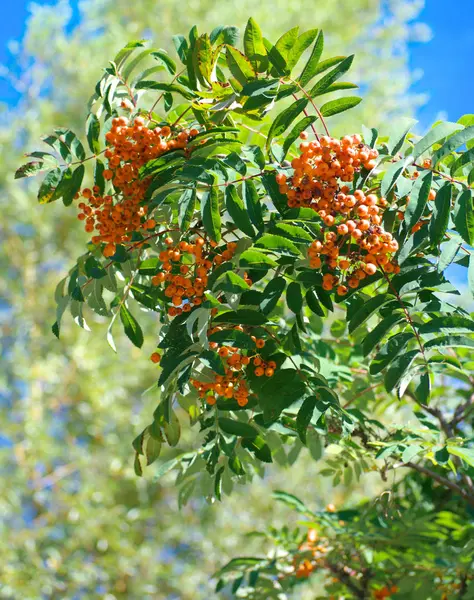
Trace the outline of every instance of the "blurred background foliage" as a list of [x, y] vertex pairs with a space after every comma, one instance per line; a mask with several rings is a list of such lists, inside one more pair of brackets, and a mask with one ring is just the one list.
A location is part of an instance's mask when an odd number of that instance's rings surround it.
[[[153, 467], [140, 480], [133, 474], [131, 440], [147, 423], [157, 400], [155, 392], [143, 393], [156, 380], [156, 369], [147, 359], [156, 342], [156, 325], [150, 322], [143, 354], [122, 338], [116, 357], [105, 342], [106, 325], [98, 317], [90, 321], [94, 336], [65, 319], [60, 342], [53, 337], [50, 326], [54, 321], [54, 287], [84, 246], [87, 236], [78, 225], [75, 212], [57, 204], [45, 208], [37, 205], [32, 187], [12, 180], [24, 152], [55, 126], [67, 126], [81, 133], [91, 89], [109, 59], [129, 40], [145, 37], [173, 54], [171, 35], [186, 32], [195, 23], [202, 32], [224, 23], [242, 26], [251, 14], [272, 41], [293, 25], [322, 28], [326, 35], [328, 55], [357, 53], [352, 77], [360, 86], [365, 99], [360, 107], [339, 119], [337, 133], [357, 131], [364, 121], [376, 127], [399, 115], [411, 115], [423, 99], [410, 93], [407, 43], [415, 37], [427, 41], [430, 32], [416, 20], [424, 1], [340, 0], [263, 0], [258, 3], [248, 0], [215, 2], [208, 0], [85, 0], [80, 3], [80, 16], [71, 23], [72, 9], [65, 0], [48, 7], [34, 4], [23, 41], [11, 46], [16, 66], [7, 76], [22, 95], [17, 107], [5, 107], [0, 114], [0, 265], [0, 326], [2, 331], [0, 465], [2, 480], [0, 499], [0, 597], [14, 600], [103, 598], [206, 599], [214, 597], [208, 577], [230, 556], [258, 551], [258, 542], [244, 538], [246, 532], [266, 526], [269, 516], [276, 527], [294, 518], [289, 510], [272, 503], [271, 490], [282, 488], [292, 491], [314, 508], [362, 499], [381, 486], [375, 477], [365, 476], [362, 485], [334, 488], [316, 475], [319, 469], [305, 449], [290, 470], [269, 467], [265, 477], [214, 506], [194, 501], [179, 512], [171, 479], [153, 481]], [[315, 593], [298, 589], [299, 598], [311, 598]]]

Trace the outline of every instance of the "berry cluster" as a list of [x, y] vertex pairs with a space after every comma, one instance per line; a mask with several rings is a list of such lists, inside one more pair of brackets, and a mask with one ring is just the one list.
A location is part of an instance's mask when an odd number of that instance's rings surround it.
[[[171, 237], [166, 237], [165, 242], [167, 248], [160, 252], [159, 258], [162, 262], [161, 269], [151, 280], [154, 286], [164, 285], [164, 296], [170, 300], [171, 305], [168, 309], [169, 316], [175, 316], [185, 312], [190, 312], [193, 306], [201, 305], [208, 280], [209, 272], [213, 266], [217, 266], [232, 259], [238, 245], [234, 242], [229, 242], [225, 247], [217, 248], [215, 242], [211, 241], [206, 243], [205, 239], [199, 236], [191, 242], [183, 240], [176, 245]], [[251, 285], [251, 280], [245, 277], [247, 283]]]
[[293, 177], [288, 180], [284, 174], [276, 175], [280, 191], [287, 194], [289, 207], [303, 206], [310, 207], [317, 212], [323, 223], [322, 238], [314, 240], [307, 252], [311, 268], [320, 269], [324, 265], [327, 270], [323, 277], [323, 288], [329, 291], [336, 287], [339, 295], [344, 296], [350, 288], [357, 288], [361, 280], [376, 273], [378, 267], [389, 273], [398, 271], [398, 266], [391, 256], [398, 248], [398, 242], [381, 226], [383, 210], [387, 207], [387, 200], [370, 193], [367, 195], [359, 189], [351, 193], [349, 187], [340, 182], [351, 182], [356, 172], [363, 168], [371, 170], [375, 165], [378, 152], [364, 145], [359, 135], [344, 136], [341, 140], [323, 136], [319, 141], [305, 142], [300, 144], [301, 156], [292, 161]]
[[322, 216], [327, 227], [322, 233], [322, 240], [314, 240], [308, 250], [309, 266], [317, 270], [323, 266], [323, 261], [328, 270], [323, 277], [323, 288], [329, 291], [336, 287], [339, 295], [346, 295], [349, 288], [355, 289], [363, 279], [376, 273], [377, 269], [381, 268], [387, 273], [399, 272], [398, 264], [391, 257], [398, 249], [398, 243], [389, 232], [385, 231], [380, 224], [380, 207], [384, 207], [386, 202], [383, 198], [379, 200], [374, 194], [365, 195], [361, 190], [357, 190], [352, 194], [347, 195], [342, 191], [337, 196], [339, 205], [332, 210], [337, 216], [330, 215], [331, 223], [326, 216]]
[[[363, 167], [370, 170], [374, 167], [378, 152], [363, 144], [361, 135], [344, 136], [341, 140], [326, 136], [321, 137], [319, 141], [305, 141], [300, 144], [301, 155], [293, 160], [291, 164], [294, 170], [293, 176], [289, 179], [283, 173], [276, 176], [282, 194], [287, 194], [289, 207], [310, 207], [316, 210], [327, 210], [339, 191], [339, 182], [351, 182], [354, 178], [355, 173]], [[308, 134], [304, 133], [300, 137], [306, 138]]]
[[[200, 397], [205, 399], [208, 405], [212, 406], [217, 402], [216, 395], [227, 399], [234, 398], [240, 406], [245, 406], [248, 402], [249, 390], [245, 378], [244, 368], [252, 362], [255, 367], [254, 374], [259, 377], [264, 375], [268, 377], [272, 377], [277, 366], [274, 361], [264, 362], [258, 353], [252, 355], [249, 351], [244, 352], [235, 347], [229, 346], [221, 346], [216, 342], [211, 341], [209, 345], [212, 350], [216, 351], [224, 362], [225, 376], [213, 373], [213, 381], [205, 382], [194, 379], [191, 383], [197, 390]], [[265, 346], [265, 340], [251, 336], [258, 350]], [[218, 326], [208, 330], [208, 336], [223, 330], [223, 327]], [[235, 326], [232, 330], [244, 332], [243, 326]]]
[[111, 182], [115, 191], [111, 194], [103, 195], [97, 185], [92, 190], [88, 188], [82, 190], [82, 197], [88, 201], [79, 203], [79, 220], [85, 221], [85, 231], [92, 233], [95, 229], [96, 233], [91, 239], [94, 244], [106, 243], [103, 252], [104, 256], [112, 256], [116, 250], [116, 244], [129, 241], [133, 232], [152, 230], [156, 225], [155, 220], [147, 217], [148, 206], [142, 205], [150, 182], [149, 178], [140, 179], [138, 170], [150, 160], [157, 158], [170, 150], [185, 149], [189, 140], [199, 133], [197, 129], [185, 130], [176, 133], [168, 126], [151, 128], [142, 117], [136, 117], [132, 122], [126, 117], [113, 118], [111, 130], [105, 136], [108, 146], [104, 154], [108, 162], [107, 168], [103, 172], [104, 179]]
[[389, 598], [398, 591], [398, 587], [397, 586], [393, 586], [389, 587], [388, 586], [384, 586], [384, 587], [378, 589], [373, 592], [373, 596], [375, 600], [384, 600], [387, 598]]
[[303, 554], [303, 560], [299, 560], [296, 556], [293, 565], [296, 578], [301, 579], [308, 578], [315, 569], [320, 565], [329, 549], [328, 545], [326, 540], [320, 540], [317, 531], [314, 529], [308, 529], [307, 539], [299, 548], [299, 552]]

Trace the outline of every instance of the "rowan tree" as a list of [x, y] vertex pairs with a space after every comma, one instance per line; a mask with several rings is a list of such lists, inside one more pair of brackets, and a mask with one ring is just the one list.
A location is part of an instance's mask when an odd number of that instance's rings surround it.
[[358, 86], [341, 80], [350, 69], [355, 56], [324, 57], [324, 35], [318, 28], [301, 33], [296, 26], [271, 43], [253, 19], [248, 20], [241, 48], [236, 27], [218, 27], [203, 36], [196, 29], [173, 38], [181, 66], [161, 49], [144, 48], [144, 41], [131, 42], [109, 63], [90, 100], [86, 128], [88, 151], [73, 130], [59, 127], [43, 139], [49, 151], [35, 151], [16, 174], [19, 179], [47, 171], [37, 193], [40, 204], [60, 200], [74, 208], [91, 242], [56, 288], [57, 317], [51, 331], [59, 338], [65, 311], [84, 329], [88, 310], [109, 321], [107, 340], [114, 351], [119, 321], [128, 339], [140, 349], [145, 341], [141, 323], [156, 332], [156, 347], [146, 351], [159, 380], [153, 388], [160, 399], [147, 427], [133, 440], [136, 475], [158, 460], [163, 446], [179, 447], [184, 411], [195, 436], [194, 448], [158, 465], [158, 477], [175, 470], [180, 506], [195, 497], [217, 502], [275, 461], [290, 467], [306, 445], [315, 460], [333, 454], [319, 475], [331, 477], [335, 486], [375, 471], [390, 487], [386, 503], [379, 498], [351, 507], [336, 507], [330, 502], [324, 511], [312, 511], [290, 490], [275, 495], [307, 517], [306, 532], [271, 529], [263, 534], [278, 547], [266, 556], [236, 558], [218, 572], [217, 591], [228, 588], [239, 597], [282, 597], [315, 572], [329, 597], [362, 598], [474, 598], [472, 532], [474, 454], [472, 436], [474, 319], [455, 299], [459, 292], [444, 273], [454, 263], [474, 291], [474, 211], [472, 202], [474, 117], [468, 114], [457, 123], [439, 122], [423, 137], [412, 134], [413, 120], [391, 123], [384, 132], [366, 125], [339, 138], [330, 135], [331, 117], [359, 105], [361, 97], [345, 94]]

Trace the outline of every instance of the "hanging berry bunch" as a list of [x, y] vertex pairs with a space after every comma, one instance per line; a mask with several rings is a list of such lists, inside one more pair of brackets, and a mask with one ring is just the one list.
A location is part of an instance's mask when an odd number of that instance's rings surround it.
[[173, 130], [167, 125], [161, 127], [138, 115], [132, 120], [123, 116], [112, 119], [112, 128], [104, 135], [108, 145], [104, 155], [108, 163], [102, 174], [104, 180], [112, 184], [109, 194], [102, 195], [99, 186], [83, 189], [81, 195], [87, 204], [83, 201], [79, 203], [78, 219], [85, 222], [85, 231], [97, 233], [92, 237], [92, 243], [97, 244], [105, 243], [103, 251], [104, 256], [109, 257], [115, 254], [117, 244], [130, 241], [134, 232], [145, 233], [156, 228], [156, 221], [148, 216], [148, 206], [144, 203], [151, 178], [140, 176], [140, 169], [150, 161], [159, 157], [172, 150], [186, 149], [188, 141], [198, 134], [198, 129]]
[[[203, 300], [204, 293], [207, 288], [209, 274], [212, 268], [232, 259], [235, 253], [237, 245], [235, 242], [231, 242], [222, 247], [217, 248], [217, 243], [213, 241], [207, 241], [200, 235], [189, 241], [182, 240], [178, 244], [174, 244], [173, 238], [167, 237], [164, 242], [168, 248], [160, 252], [159, 257], [161, 267], [157, 274], [153, 276], [151, 281], [153, 286], [164, 286], [164, 295], [171, 304], [168, 309], [168, 315], [172, 317], [191, 311], [193, 306], [199, 306]], [[246, 278], [246, 283], [251, 284], [250, 280]]]

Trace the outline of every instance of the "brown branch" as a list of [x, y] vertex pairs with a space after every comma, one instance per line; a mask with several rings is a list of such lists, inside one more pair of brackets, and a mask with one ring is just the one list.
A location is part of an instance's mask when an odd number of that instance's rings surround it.
[[322, 114], [310, 95], [309, 95], [303, 87], [296, 81], [290, 79], [290, 81], [296, 85], [302, 93], [306, 96], [313, 107], [318, 116], [319, 117], [327, 135], [330, 136], [329, 130], [324, 119]]
[[458, 485], [450, 480], [427, 468], [416, 464], [411, 462], [407, 462], [399, 466], [405, 466], [411, 468], [415, 470], [421, 474], [425, 475], [436, 481], [441, 485], [448, 488], [457, 493], [469, 504], [474, 507], [474, 495], [471, 495]]
[[381, 269], [383, 276], [387, 282], [389, 287], [395, 296], [401, 307], [403, 311], [407, 322], [410, 326], [414, 334], [421, 352], [424, 361], [427, 368], [428, 368], [428, 362], [426, 357], [423, 343], [416, 327], [401, 297], [392, 283], [390, 279], [381, 266]]
[[355, 596], [361, 600], [365, 600], [368, 598], [367, 591], [367, 584], [364, 585], [364, 589], [362, 589], [355, 584], [351, 579], [350, 575], [345, 572], [341, 566], [333, 564], [326, 560], [326, 565], [329, 571], [331, 571], [337, 578], [340, 582], [353, 592]]
[[417, 163], [413, 163], [413, 167], [414, 166], [419, 169], [429, 170], [435, 174], [440, 176], [445, 179], [450, 181], [453, 183], [457, 183], [466, 187], [472, 190], [472, 186], [470, 186], [466, 183], [451, 177], [449, 175], [445, 174], [440, 171], [430, 167], [426, 167]]
[[[314, 135], [317, 141], [319, 142], [320, 139], [318, 134], [314, 125], [314, 123], [311, 123], [310, 125]], [[303, 112], [306, 117], [310, 116], [309, 115], [308, 111], [305, 109], [304, 108]], [[293, 96], [296, 100], [298, 99], [296, 94], [292, 94]]]

